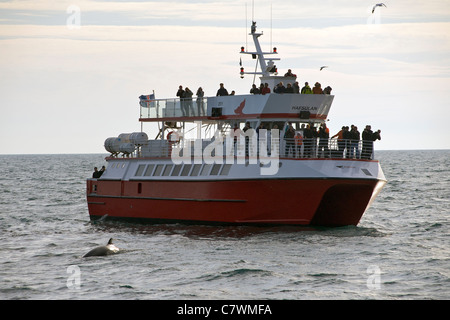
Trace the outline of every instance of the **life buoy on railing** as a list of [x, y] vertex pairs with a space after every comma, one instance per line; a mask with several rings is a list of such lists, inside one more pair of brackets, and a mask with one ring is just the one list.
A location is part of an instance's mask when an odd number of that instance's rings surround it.
[[171, 131], [167, 134], [166, 138], [169, 142], [171, 144], [175, 143], [179, 143], [180, 139], [180, 135], [177, 133], [179, 132]]

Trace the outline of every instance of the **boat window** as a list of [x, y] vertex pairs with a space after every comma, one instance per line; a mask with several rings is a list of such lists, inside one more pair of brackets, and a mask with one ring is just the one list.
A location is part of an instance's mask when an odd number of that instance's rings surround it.
[[193, 176], [198, 176], [199, 173], [202, 165], [200, 164], [195, 164], [193, 169], [190, 175]]
[[178, 176], [181, 170], [183, 165], [179, 164], [181, 165], [175, 165], [175, 166], [172, 172], [171, 176]]
[[231, 164], [225, 164], [223, 167], [221, 172], [220, 175], [228, 175], [231, 168]]
[[209, 174], [210, 170], [211, 170], [212, 164], [205, 164], [200, 174], [201, 176], [205, 176]]
[[169, 176], [170, 173], [173, 167], [173, 165], [166, 165], [165, 170], [164, 168], [163, 176]]
[[144, 175], [147, 176], [151, 176], [155, 165], [153, 164], [149, 164], [151, 165], [148, 165]]
[[220, 171], [220, 169], [222, 165], [220, 164], [214, 164], [212, 170], [210, 174], [213, 175], [218, 175]]
[[186, 176], [188, 175], [190, 170], [192, 166], [193, 165], [188, 164], [186, 166], [185, 164], [181, 174], [182, 176]]
[[160, 176], [163, 169], [164, 165], [160, 164], [158, 165], [157, 165], [154, 174], [153, 172], [153, 176]]
[[135, 176], [142, 176], [143, 172], [144, 174], [144, 170], [146, 166], [146, 165], [139, 165], [137, 170]]

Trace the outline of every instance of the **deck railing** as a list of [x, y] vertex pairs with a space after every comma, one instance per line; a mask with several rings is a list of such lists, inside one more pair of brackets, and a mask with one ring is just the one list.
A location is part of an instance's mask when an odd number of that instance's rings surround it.
[[284, 154], [285, 158], [332, 158], [355, 159], [373, 159], [374, 152], [373, 147], [373, 141], [353, 140], [346, 140], [313, 138], [311, 139], [304, 139], [301, 145], [295, 143], [295, 141], [285, 141], [284, 146], [284, 150], [280, 150], [280, 154]]
[[181, 99], [177, 98], [171, 99], [158, 99], [147, 101], [141, 101], [140, 106], [140, 119], [153, 119], [181, 117], [189, 116], [190, 117], [197, 117], [206, 116], [207, 106], [207, 98], [194, 97], [191, 99]]
[[303, 139], [301, 144], [294, 140], [284, 139], [276, 139], [273, 143], [263, 144], [268, 151], [262, 152], [260, 143], [253, 146], [247, 141], [240, 143], [215, 142], [211, 140], [188, 140], [180, 142], [172, 142], [168, 140], [149, 140], [147, 145], [141, 146], [133, 152], [128, 154], [119, 153], [111, 155], [114, 157], [129, 157], [133, 158], [148, 157], [163, 158], [172, 157], [173, 152], [177, 152], [177, 156], [197, 158], [207, 155], [215, 156], [217, 150], [222, 149], [222, 153], [223, 157], [262, 157], [267, 156], [272, 157], [277, 156], [281, 158], [304, 159], [318, 159], [323, 158], [346, 159], [362, 159], [367, 160], [374, 159], [373, 141], [327, 139], [313, 138], [311, 139]]

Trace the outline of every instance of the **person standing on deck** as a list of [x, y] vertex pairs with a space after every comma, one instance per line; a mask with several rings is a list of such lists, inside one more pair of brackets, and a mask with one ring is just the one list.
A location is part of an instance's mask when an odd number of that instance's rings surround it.
[[338, 138], [337, 140], [339, 155], [339, 157], [343, 157], [343, 152], [345, 148], [345, 143], [344, 136], [345, 126], [343, 126], [339, 132], [331, 137], [331, 139], [336, 137]]
[[205, 115], [206, 115], [204, 108], [204, 100], [203, 102], [204, 93], [203, 89], [200, 87], [199, 87], [196, 93], [197, 97], [196, 101], [198, 113], [198, 116]]
[[319, 129], [318, 135], [319, 137], [319, 146], [318, 157], [320, 157], [320, 153], [322, 152], [323, 149], [323, 156], [326, 157], [330, 157], [329, 152], [328, 144], [329, 136], [329, 130], [324, 122]]
[[227, 90], [224, 88], [224, 84], [222, 83], [220, 83], [220, 87], [217, 92], [216, 96], [227, 96], [229, 95]]
[[180, 85], [178, 90], [176, 94], [176, 96], [180, 98], [180, 106], [183, 116], [186, 116], [187, 114], [185, 108], [184, 100], [185, 96], [185, 91], [184, 91], [182, 86]]
[[194, 116], [194, 112], [192, 99], [193, 93], [187, 86], [185, 89], [185, 103], [186, 115], [189, 116], [189, 115]]

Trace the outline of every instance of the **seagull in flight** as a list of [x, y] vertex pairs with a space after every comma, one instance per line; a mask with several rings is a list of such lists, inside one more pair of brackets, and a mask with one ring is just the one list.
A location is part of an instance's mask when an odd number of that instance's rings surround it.
[[383, 7], [381, 6], [388, 7], [383, 3], [378, 3], [374, 5], [372, 10], [372, 14], [373, 14], [377, 6], [378, 7]]
[[320, 66], [320, 71], [322, 71], [322, 69], [327, 68], [329, 67], [327, 66], [322, 66], [321, 68]]

